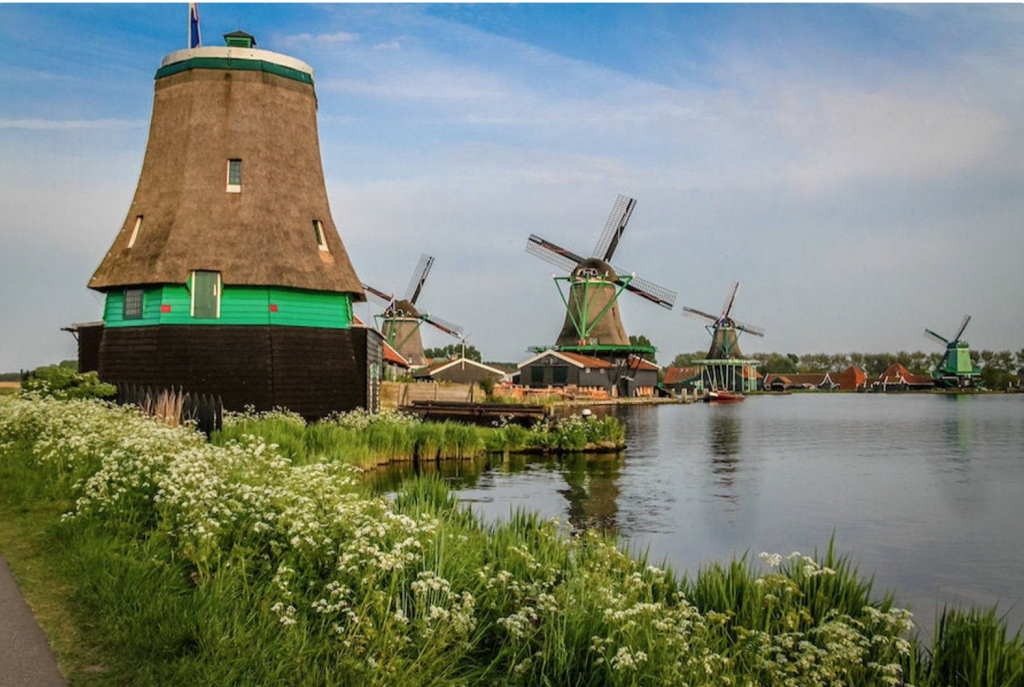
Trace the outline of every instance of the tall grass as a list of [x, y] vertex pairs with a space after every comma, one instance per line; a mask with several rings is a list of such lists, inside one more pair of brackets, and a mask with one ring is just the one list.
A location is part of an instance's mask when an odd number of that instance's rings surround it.
[[371, 415], [363, 411], [335, 415], [322, 421], [307, 425], [298, 415], [279, 410], [268, 413], [249, 412], [227, 416], [223, 429], [213, 435], [212, 442], [222, 446], [257, 435], [290, 460], [303, 464], [323, 459], [365, 468], [396, 462], [463, 460], [483, 457], [488, 453], [531, 452], [554, 453], [579, 452], [590, 450], [620, 450], [624, 445], [625, 427], [615, 418], [585, 419], [575, 416], [563, 420], [542, 423], [530, 428], [508, 423], [500, 423], [495, 427], [482, 427], [451, 422], [423, 422], [416, 416], [396, 411]]
[[[197, 434], [160, 425], [138, 413], [94, 403], [0, 399], [0, 501], [8, 518], [33, 503], [65, 503], [69, 514], [45, 527], [48, 559], [75, 590], [69, 615], [102, 650], [109, 673], [88, 678], [96, 684], [293, 685], [893, 685], [914, 677], [916, 684], [1017, 684], [1022, 647], [993, 616], [951, 616], [929, 656], [912, 645], [910, 618], [886, 596], [878, 600], [850, 563], [829, 548], [823, 556], [771, 556], [706, 567], [691, 581], [621, 550], [615, 539], [590, 531], [570, 537], [561, 524], [521, 510], [497, 524], [485, 525], [436, 479], [414, 479], [391, 499], [369, 495], [348, 465], [328, 458], [315, 442], [334, 445], [332, 435], [350, 424], [367, 436], [376, 420], [345, 417], [315, 432], [286, 415], [272, 419], [276, 439], [285, 438], [290, 456], [250, 432], [213, 446]], [[464, 439], [438, 432], [416, 446], [457, 445]], [[391, 439], [390, 447], [409, 447], [409, 438]]]

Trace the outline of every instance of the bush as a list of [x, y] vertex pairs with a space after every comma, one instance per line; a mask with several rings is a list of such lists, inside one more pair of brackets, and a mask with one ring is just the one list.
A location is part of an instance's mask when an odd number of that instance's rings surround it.
[[49, 396], [60, 400], [81, 399], [108, 399], [116, 396], [116, 388], [112, 385], [101, 382], [96, 372], [80, 373], [64, 365], [37, 368], [30, 379], [22, 384], [22, 395]]

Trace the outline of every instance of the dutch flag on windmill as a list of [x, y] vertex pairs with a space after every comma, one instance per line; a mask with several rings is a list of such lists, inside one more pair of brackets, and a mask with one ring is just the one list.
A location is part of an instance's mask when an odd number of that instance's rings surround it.
[[199, 16], [197, 3], [189, 3], [189, 47], [194, 48], [201, 47], [201, 36], [199, 22]]

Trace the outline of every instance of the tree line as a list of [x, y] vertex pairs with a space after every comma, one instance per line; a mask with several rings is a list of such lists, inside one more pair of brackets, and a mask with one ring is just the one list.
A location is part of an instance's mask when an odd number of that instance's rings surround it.
[[[750, 358], [761, 361], [759, 371], [763, 373], [784, 374], [818, 372], [840, 372], [852, 366], [862, 369], [869, 377], [877, 377], [895, 363], [899, 363], [915, 374], [928, 375], [943, 362], [945, 352], [899, 351], [878, 353], [820, 353], [802, 354], [770, 352], [749, 354]], [[1024, 374], [1024, 348], [1017, 352], [984, 350], [971, 350], [971, 359], [980, 369], [981, 382], [986, 388], [999, 389], [1017, 385]], [[680, 353], [673, 359], [671, 366], [684, 367], [696, 364], [706, 356], [706, 350], [690, 353]]]

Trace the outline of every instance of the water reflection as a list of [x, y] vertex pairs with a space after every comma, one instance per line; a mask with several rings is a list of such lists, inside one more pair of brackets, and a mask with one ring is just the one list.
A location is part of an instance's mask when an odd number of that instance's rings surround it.
[[621, 454], [614, 457], [590, 457], [580, 454], [562, 460], [562, 475], [568, 487], [559, 491], [569, 503], [568, 512], [569, 524], [576, 530], [594, 529], [607, 533], [617, 532], [618, 499], [620, 492], [618, 481], [625, 461]]
[[966, 406], [975, 400], [974, 396], [965, 394], [951, 394], [944, 396], [953, 407], [943, 426], [945, 440], [944, 445], [952, 449], [954, 453], [952, 459], [962, 461], [968, 461], [971, 456], [971, 451], [973, 428], [973, 420], [972, 409]]
[[737, 472], [739, 468], [740, 432], [740, 422], [732, 408], [712, 408], [713, 414], [710, 419], [709, 436], [711, 455], [711, 467], [717, 486], [725, 490], [717, 492], [716, 496], [735, 502], [739, 496], [734, 487]]
[[[620, 453], [611, 455], [574, 454], [558, 458], [513, 453], [506, 457], [495, 455], [486, 458], [458, 461], [439, 461], [391, 464], [366, 473], [365, 481], [377, 493], [395, 493], [404, 481], [421, 476], [435, 476], [441, 478], [452, 490], [466, 494], [480, 489], [487, 490], [494, 489], [491, 484], [481, 485], [481, 477], [485, 475], [490, 479], [512, 477], [529, 472], [534, 476], [547, 476], [559, 480], [550, 487], [567, 501], [563, 512], [573, 530], [593, 529], [608, 533], [617, 532], [618, 499], [620, 494], [618, 482], [624, 466], [624, 455]], [[478, 506], [486, 505], [472, 495], [466, 500]]]

